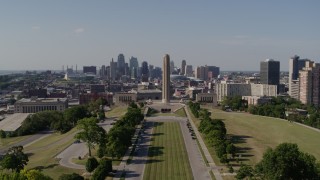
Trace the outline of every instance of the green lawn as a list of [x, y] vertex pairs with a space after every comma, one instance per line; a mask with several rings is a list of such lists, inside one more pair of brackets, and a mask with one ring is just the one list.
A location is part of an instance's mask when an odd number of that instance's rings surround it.
[[28, 135], [26, 136], [11, 137], [9, 138], [0, 138], [0, 149], [10, 146], [21, 141], [30, 137], [32, 135]]
[[184, 109], [185, 108], [182, 108], [178, 109], [176, 112], [175, 110], [175, 114], [176, 114], [181, 117], [186, 117], [186, 113]]
[[59, 176], [65, 173], [71, 173], [75, 172], [81, 175], [85, 171], [79, 170], [70, 169], [59, 165], [59, 159], [54, 158], [74, 141], [73, 134], [76, 131], [73, 129], [67, 133], [63, 134], [56, 133], [46, 137], [32, 144], [23, 150], [29, 155], [29, 161], [26, 167], [28, 169], [37, 169], [41, 170], [44, 174], [48, 175], [54, 179], [58, 179]]
[[174, 113], [154, 113], [156, 114], [152, 114], [151, 117], [162, 116], [173, 116], [178, 117], [178, 115]]
[[232, 136], [235, 140], [236, 146], [241, 147], [242, 155], [242, 159], [249, 164], [255, 164], [261, 160], [264, 152], [269, 147], [274, 148], [279, 144], [285, 142], [294, 143], [298, 144], [299, 148], [303, 151], [309, 153], [313, 155], [320, 161], [320, 132], [292, 123], [274, 118], [267, 117], [261, 116], [257, 116], [246, 113], [229, 112], [225, 112], [220, 110], [214, 109], [212, 112], [212, 119], [222, 119], [225, 123], [227, 129], [227, 133]]
[[112, 109], [110, 111], [106, 112], [106, 117], [108, 118], [112, 117], [116, 117], [118, 118], [124, 115], [127, 111], [127, 107], [129, 106], [126, 105], [122, 105], [124, 106], [116, 106], [112, 107]]
[[155, 123], [151, 145], [149, 149], [148, 159], [146, 164], [144, 176], [144, 180], [150, 180], [148, 179], [157, 180], [184, 180], [193, 179], [191, 168], [189, 162], [187, 153], [181, 131], [179, 123], [175, 122], [166, 122], [164, 123]]

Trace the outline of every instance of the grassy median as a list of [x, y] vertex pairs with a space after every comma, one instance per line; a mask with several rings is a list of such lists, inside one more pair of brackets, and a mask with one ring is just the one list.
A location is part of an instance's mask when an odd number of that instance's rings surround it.
[[166, 122], [164, 123], [155, 123], [154, 126], [152, 141], [149, 150], [147, 163], [145, 169], [144, 180], [154, 179], [152, 180], [189, 180], [193, 179], [191, 168], [189, 163], [188, 156], [182, 135], [179, 123], [175, 122]]

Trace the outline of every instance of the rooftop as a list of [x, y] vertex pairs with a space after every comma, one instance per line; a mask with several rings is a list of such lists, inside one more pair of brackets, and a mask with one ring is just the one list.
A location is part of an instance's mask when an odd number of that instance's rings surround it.
[[16, 114], [8, 115], [4, 120], [0, 121], [0, 129], [1, 129], [5, 131], [9, 131], [11, 132], [17, 130], [21, 125], [24, 120], [28, 117], [29, 113], [14, 113]]
[[24, 98], [22, 99], [16, 102], [19, 102], [26, 103], [31, 102], [56, 102], [60, 101], [64, 102], [67, 101], [67, 98]]

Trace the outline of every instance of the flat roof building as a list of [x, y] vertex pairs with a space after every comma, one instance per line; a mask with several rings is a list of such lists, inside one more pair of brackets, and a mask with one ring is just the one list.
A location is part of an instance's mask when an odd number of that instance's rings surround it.
[[65, 98], [27, 98], [29, 99], [23, 98], [15, 103], [15, 113], [36, 113], [38, 112], [50, 110], [63, 111], [67, 108], [68, 108], [68, 100]]

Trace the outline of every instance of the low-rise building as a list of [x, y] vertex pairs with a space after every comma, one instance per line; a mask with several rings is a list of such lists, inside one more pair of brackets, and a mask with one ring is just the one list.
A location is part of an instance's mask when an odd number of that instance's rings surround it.
[[266, 103], [271, 102], [272, 98], [273, 97], [261, 96], [242, 96], [242, 99], [247, 101], [248, 103], [248, 105], [261, 105]]
[[229, 97], [238, 96], [277, 96], [277, 85], [259, 84], [253, 84], [233, 83], [218, 83], [217, 85], [216, 83], [215, 91], [217, 95], [217, 98], [218, 102], [221, 102], [225, 96]]
[[133, 101], [136, 102], [137, 100], [137, 93], [133, 92], [118, 92], [120, 93], [115, 93], [114, 98], [113, 96], [113, 100], [114, 104], [118, 105], [121, 104], [127, 104]]
[[136, 101], [144, 102], [150, 100], [161, 100], [162, 98], [162, 91], [157, 89], [153, 89], [149, 90], [141, 90], [135, 91], [137, 90], [132, 90], [128, 92], [121, 92], [115, 93], [113, 100], [115, 104], [127, 104], [133, 101], [138, 102]]
[[214, 105], [212, 106], [217, 106], [217, 95], [214, 93], [208, 92], [210, 93], [200, 93], [196, 94], [196, 101], [202, 103], [211, 103]]
[[79, 95], [79, 103], [80, 105], [87, 104], [100, 98], [107, 100], [108, 104], [112, 104], [113, 102], [113, 94], [111, 93], [84, 93]]
[[138, 90], [137, 93], [137, 101], [141, 101], [150, 100], [148, 99], [153, 100], [161, 100], [162, 98], [162, 91], [158, 89], [151, 89], [147, 90]]
[[65, 98], [23, 98], [15, 103], [15, 113], [36, 113], [38, 112], [50, 110], [63, 111], [67, 108], [68, 108], [68, 100]]

